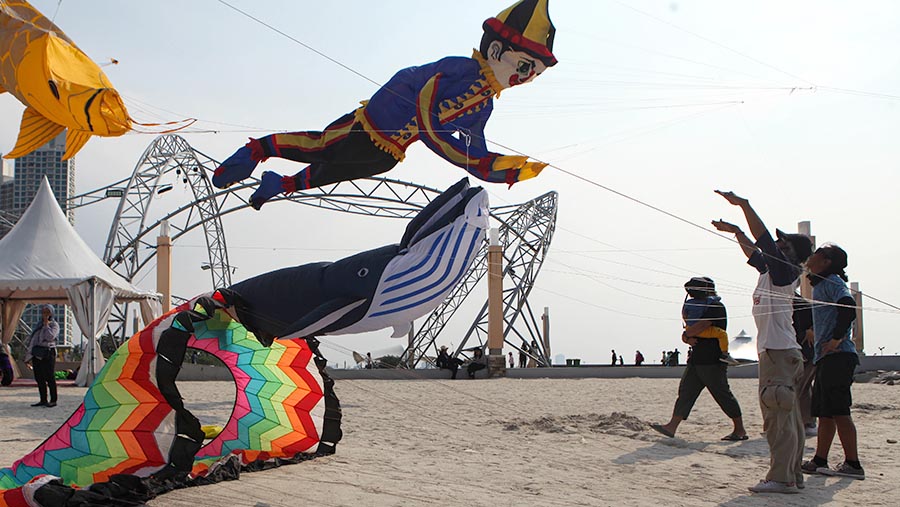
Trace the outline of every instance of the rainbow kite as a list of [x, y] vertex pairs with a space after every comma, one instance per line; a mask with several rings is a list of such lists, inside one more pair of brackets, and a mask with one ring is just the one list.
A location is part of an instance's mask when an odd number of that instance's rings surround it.
[[[97, 484], [123, 483], [123, 476], [147, 490], [141, 501], [176, 487], [232, 478], [242, 469], [256, 469], [332, 453], [341, 436], [339, 403], [333, 392], [333, 381], [324, 373], [325, 359], [318, 353], [316, 340], [278, 340], [267, 348], [223, 310], [219, 294], [202, 296], [180, 306], [160, 318], [126, 342], [111, 357], [86, 394], [83, 403], [57, 431], [32, 452], [0, 472], [0, 506], [50, 505], [40, 498], [49, 496], [47, 488], [93, 487], [72, 494], [94, 495], [117, 488], [96, 488]], [[209, 352], [225, 364], [235, 380], [236, 395], [231, 417], [218, 435], [204, 445], [199, 421], [184, 407], [174, 381], [188, 347]]]

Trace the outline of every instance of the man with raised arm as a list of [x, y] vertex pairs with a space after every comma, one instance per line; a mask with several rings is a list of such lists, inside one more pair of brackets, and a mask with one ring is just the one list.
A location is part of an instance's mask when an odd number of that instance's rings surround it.
[[795, 386], [799, 383], [803, 369], [803, 357], [792, 324], [792, 298], [802, 272], [801, 266], [812, 253], [812, 243], [809, 237], [801, 234], [788, 234], [776, 229], [777, 240], [773, 239], [765, 225], [748, 200], [729, 191], [717, 191], [731, 204], [741, 208], [753, 238], [753, 241], [737, 225], [721, 220], [712, 221], [712, 225], [720, 231], [734, 234], [750, 265], [760, 273], [753, 297], [753, 315], [758, 330], [757, 347], [759, 358], [759, 399], [764, 421], [764, 428], [770, 451], [770, 468], [765, 478], [748, 490], [757, 493], [797, 493], [804, 487], [801, 466], [805, 441], [803, 425]]

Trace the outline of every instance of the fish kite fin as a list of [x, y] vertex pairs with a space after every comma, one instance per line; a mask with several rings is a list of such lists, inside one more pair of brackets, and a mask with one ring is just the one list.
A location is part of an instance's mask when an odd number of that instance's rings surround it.
[[29, 106], [24, 112], [22, 118], [19, 135], [15, 146], [13, 150], [3, 157], [8, 159], [17, 158], [28, 154], [47, 143], [63, 131], [66, 127], [53, 122], [40, 114], [37, 110]]
[[66, 149], [62, 157], [62, 160], [67, 160], [74, 156], [87, 142], [91, 137], [92, 134], [86, 131], [74, 130], [70, 128], [67, 133], [66, 144]]
[[404, 323], [393, 326], [393, 332], [390, 338], [401, 338], [408, 335], [411, 328], [411, 323], [409, 322]]
[[315, 335], [341, 319], [353, 310], [366, 302], [366, 298], [354, 301], [347, 298], [331, 299], [325, 302], [304, 316], [287, 327], [285, 332], [280, 338], [304, 338]]

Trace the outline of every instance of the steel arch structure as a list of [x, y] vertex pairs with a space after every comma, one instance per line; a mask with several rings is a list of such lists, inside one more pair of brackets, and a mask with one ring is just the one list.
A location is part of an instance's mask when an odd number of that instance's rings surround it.
[[[211, 185], [210, 176], [219, 163], [191, 147], [181, 136], [170, 134], [157, 137], [144, 152], [130, 177], [70, 199], [69, 208], [84, 206], [109, 198], [119, 198], [119, 205], [111, 226], [103, 258], [110, 267], [130, 281], [156, 257], [155, 238], [163, 221], [169, 223], [173, 242], [199, 227], [203, 229], [208, 249], [211, 275], [211, 289], [231, 285], [231, 275], [222, 216], [251, 207], [242, 190], [257, 186], [259, 180], [252, 178], [227, 190], [217, 190]], [[530, 338], [540, 345], [533, 355], [540, 365], [549, 364], [542, 340], [527, 298], [534, 284], [553, 235], [558, 197], [555, 191], [522, 204], [493, 208], [490, 215], [500, 222], [500, 237], [505, 259], [504, 278], [504, 336], [513, 335], [522, 339]], [[367, 178], [343, 182], [275, 198], [327, 210], [378, 217], [409, 219], [442, 192], [437, 189], [388, 178]], [[486, 273], [486, 247], [483, 247], [471, 269], [446, 301], [428, 317], [404, 354], [406, 367], [414, 367], [436, 347], [435, 342], [452, 315]], [[167, 212], [155, 221], [147, 218], [154, 196], [172, 189], [173, 181], [190, 187], [193, 200]], [[486, 301], [457, 352], [473, 337], [483, 344], [486, 331]], [[112, 314], [109, 331], [114, 336], [124, 338], [127, 307], [120, 307]]]
[[104, 252], [103, 259], [108, 265], [130, 281], [145, 263], [146, 255], [141, 255], [144, 251], [156, 248], [155, 242], [147, 241], [147, 232], [156, 227], [147, 227], [147, 216], [155, 196], [170, 187], [161, 184], [164, 175], [173, 171], [191, 189], [194, 200], [187, 208], [184, 225], [170, 223], [178, 236], [196, 222], [202, 225], [210, 258], [211, 273], [213, 285], [230, 285], [230, 276], [225, 239], [218, 201], [209, 197], [215, 193], [207, 175], [216, 162], [192, 148], [182, 137], [175, 135], [164, 135], [156, 138], [145, 151], [124, 187], [117, 211], [112, 223]]

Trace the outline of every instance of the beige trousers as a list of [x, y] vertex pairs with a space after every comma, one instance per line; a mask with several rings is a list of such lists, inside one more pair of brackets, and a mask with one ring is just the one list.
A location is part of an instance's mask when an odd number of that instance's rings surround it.
[[770, 454], [770, 468], [765, 480], [787, 483], [803, 482], [801, 466], [805, 443], [804, 429], [797, 394], [803, 371], [803, 361], [800, 349], [787, 349], [783, 350], [767, 349], [760, 355], [759, 368], [759, 397]]

